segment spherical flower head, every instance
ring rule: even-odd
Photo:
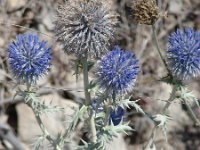
[[[169,47],[167,51],[167,61],[169,68],[174,76],[175,77],[180,80],[187,80],[197,76],[200,74],[200,34],[199,32],[195,32],[192,28],[188,28],[183,31],[179,30],[179,29],[175,32],[170,35],[168,40],[169,42]]]
[[[159,14],[159,9],[157,5],[155,0],[136,0],[135,2],[134,0],[132,7],[134,12],[133,15],[136,22],[136,23],[140,24],[153,25],[158,19],[160,15]]]
[[[123,95],[132,90],[135,84],[136,78],[139,72],[138,61],[135,57],[135,55],[130,51],[126,51],[122,50],[119,46],[115,46],[113,51],[110,52],[105,56],[102,59],[97,65],[96,70],[97,82],[101,88],[109,93],[109,94],[113,95]]]
[[[9,45],[8,50],[8,54],[10,67],[14,76],[17,80],[17,81],[21,83],[25,83],[31,85],[31,84],[35,84],[39,77],[46,73],[50,66],[50,62],[52,58],[52,52],[51,48],[47,47],[47,42],[45,41],[39,41],[39,37],[37,35],[29,34],[19,34],[21,35],[17,35],[16,40]]]
[[[118,106],[116,110],[112,110],[110,113],[110,118],[114,126],[118,125],[122,120],[125,113],[125,111],[122,107]]]
[[[114,40],[115,27],[117,23],[117,16],[113,10],[105,3],[101,1],[97,0],[68,0],[65,5],[61,5],[58,9],[57,19],[55,22],[56,25],[55,30],[58,41],[61,41],[64,45],[65,52],[74,54],[79,57],[85,57],[86,53],[91,57],[98,57],[108,51],[110,44]]]

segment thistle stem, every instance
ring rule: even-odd
[[[109,121],[109,117],[111,109],[108,104],[108,106],[107,106],[106,104],[105,109],[106,109],[105,116],[104,124],[105,126],[108,125]]]
[[[35,113],[34,109],[32,109],[35,115],[37,122],[41,129],[47,140],[54,146],[56,150],[61,150],[60,146],[58,145],[50,135],[46,128],[45,127],[40,117],[40,116]]]
[[[98,142],[97,141],[97,138],[96,133],[97,135],[96,130],[96,129],[94,117],[94,113],[92,110],[92,113],[90,115],[90,127],[92,140],[90,140],[94,143]]]
[[[37,113],[36,115],[34,109],[32,109],[34,113],[38,124],[43,133],[48,141],[52,144],[54,144],[54,141],[51,137],[44,125],[39,115]]]
[[[91,101],[91,97],[89,91],[88,90],[89,86],[88,71],[88,65],[87,56],[82,59],[83,70],[84,86],[85,100],[85,105],[88,105],[86,106],[90,105]]]
[[[169,107],[170,106],[172,101],[176,98],[177,86],[178,85],[173,85],[171,94],[168,100],[161,113],[162,114],[166,114],[166,112]],[[152,132],[150,137],[152,141],[152,143],[155,139],[156,131],[158,126],[154,126],[154,128]]]
[[[184,98],[184,102],[187,108],[187,110],[192,119],[198,127],[199,125],[200,127],[200,121],[196,116],[193,111],[191,107]]]
[[[88,66],[87,53],[86,53],[84,58],[82,59],[83,71],[84,88],[85,98],[85,105],[89,106],[89,104],[90,106],[92,102],[91,101],[91,96],[89,90],[88,92],[89,85],[88,70]],[[97,139],[96,134],[96,129],[94,116],[94,112],[91,108],[90,113],[90,117],[89,124],[91,133],[92,139],[91,141],[95,143],[96,143]]]
[[[171,104],[172,101],[176,98],[177,86],[178,85],[173,85],[172,90],[170,97],[167,102],[162,111],[163,114],[164,112],[164,115]]]
[[[39,126],[46,138],[55,148],[55,150],[61,150],[60,146],[57,144],[51,136],[50,134],[45,127],[45,125],[44,125],[40,116],[32,106],[32,101],[31,100],[29,101],[24,102],[31,108],[34,113],[36,120]]]
[[[166,62],[161,52],[160,46],[159,46],[157,37],[156,33],[155,24],[152,25],[153,36],[153,40],[155,45],[160,57],[168,72],[170,75],[170,70],[169,70]]]

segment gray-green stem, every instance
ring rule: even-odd
[[[85,100],[85,105],[89,106],[91,102],[91,97],[89,91],[88,92],[89,84],[88,71],[88,67],[87,54],[86,57],[85,56],[82,60],[83,70],[83,74],[84,86]]]
[[[37,114],[37,113],[33,107],[32,108],[31,101],[29,101],[25,103],[33,110],[31,111],[33,111],[36,118],[36,120],[40,128],[48,141],[54,146],[56,150],[61,150],[60,146],[56,143],[47,130],[44,125],[41,119],[39,114]]]
[[[89,90],[88,92],[89,85],[88,70],[88,66],[87,53],[86,53],[84,58],[82,59],[83,71],[84,88],[85,98],[85,105],[89,106],[89,104],[90,106],[92,102],[91,101],[91,96]],[[91,141],[94,143],[96,143],[97,139],[96,133],[96,129],[94,116],[94,112],[91,107],[90,114],[90,118],[89,123],[92,139]]]
[[[109,104],[105,106],[105,110],[106,110],[105,114],[105,118],[104,123],[105,126],[108,125],[109,121],[109,117],[111,109],[109,105],[111,104]]]
[[[162,114],[166,114],[167,109],[168,109],[172,102],[176,97],[177,87],[177,85],[173,85],[171,94],[168,100],[161,113]],[[155,140],[156,130],[158,126],[155,126],[152,132],[150,137],[152,140],[153,142]]]
[[[192,119],[198,127],[199,125],[200,127],[200,121],[199,120],[194,113],[191,107],[184,98],[183,100],[187,108],[187,110]]]
[[[171,104],[174,99],[176,98],[177,86],[178,85],[173,85],[172,90],[170,97],[167,102],[162,111],[163,114],[164,112],[164,115]]]
[[[158,41],[156,31],[155,24],[152,25],[153,36],[153,40],[155,45],[160,57],[168,72],[170,75],[170,70],[169,70],[166,62],[161,52],[161,51]]]
[[[40,128],[48,141],[54,146],[56,150],[61,150],[60,146],[56,143],[47,130],[44,125],[41,118],[40,117],[40,116],[32,106],[32,102],[31,100],[29,101],[24,102],[31,108],[35,116],[37,122]],[[27,91],[27,95],[30,91],[31,93],[31,84],[27,83],[27,87],[26,85]]]

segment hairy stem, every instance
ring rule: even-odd
[[[92,140],[91,141],[95,143],[97,142],[97,138],[96,133],[97,135],[96,131],[95,120],[94,116],[94,112],[93,111],[90,115],[90,120],[89,124],[90,122],[90,127]]]
[[[153,33],[153,40],[155,44],[157,50],[162,61],[165,66],[165,67],[167,70],[170,75],[170,70],[169,70],[166,62],[161,52],[161,51],[158,41],[156,33],[155,25],[153,23],[152,27]]]
[[[89,91],[88,90],[89,86],[88,71],[88,67],[87,52],[85,56],[82,60],[83,70],[84,89],[85,97],[85,105],[89,106],[89,104],[90,106],[92,102],[91,101],[91,96]],[[96,143],[97,139],[96,134],[96,129],[94,116],[94,112],[91,107],[90,113],[90,117],[89,124],[92,138],[91,141],[95,143]]]
[[[48,141],[54,146],[55,150],[61,150],[60,146],[57,144],[51,136],[50,134],[45,127],[45,125],[44,125],[40,116],[37,112],[32,106],[32,101],[30,100],[28,101],[26,101],[26,103],[32,110],[33,111],[36,118],[36,120],[40,128]]]
[[[109,106],[109,103],[108,106],[106,104],[105,109],[106,109],[105,116],[104,124],[105,126],[108,125],[109,121],[109,117],[111,109]]]
[[[192,119],[198,127],[199,125],[200,127],[200,121],[196,116],[193,111],[191,107],[184,98],[184,102],[187,108],[187,110]]]
[[[35,112],[34,112],[37,122],[41,129],[47,140],[54,146],[56,150],[61,150],[60,146],[56,143],[47,130],[44,125],[39,115],[35,114]],[[34,111],[33,108],[32,110]]]
[[[172,101],[176,98],[177,86],[178,85],[173,85],[171,94],[166,104],[161,112],[161,114],[166,114],[167,109],[168,109],[171,104]],[[151,134],[150,139],[151,141],[152,139],[152,143],[155,139],[156,133],[156,131],[158,127],[159,126],[154,126],[154,128]]]
[[[82,59],[83,70],[84,86],[85,100],[85,105],[88,105],[86,106],[90,105],[91,101],[91,97],[89,91],[88,90],[89,86],[88,71],[88,65],[87,56]]]
[[[36,115],[34,109],[32,109],[34,113],[38,124],[43,133],[46,137],[47,140],[52,144],[54,144],[54,141],[51,137],[44,125],[39,115],[37,113]]]
[[[153,142],[154,142],[157,129],[157,126],[154,126],[154,127],[151,134],[150,139],[145,147],[146,149],[149,145],[149,143],[152,147]]]
[[[171,104],[172,101],[176,98],[177,86],[178,85],[173,85],[172,90],[170,97],[167,102],[162,111],[163,114],[164,112],[164,115]]]

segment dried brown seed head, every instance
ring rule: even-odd
[[[135,0],[132,6],[134,12],[133,15],[136,22],[140,24],[145,24],[150,25],[154,24],[158,19],[159,17],[159,9],[157,5],[155,0],[137,0],[136,2]]]

